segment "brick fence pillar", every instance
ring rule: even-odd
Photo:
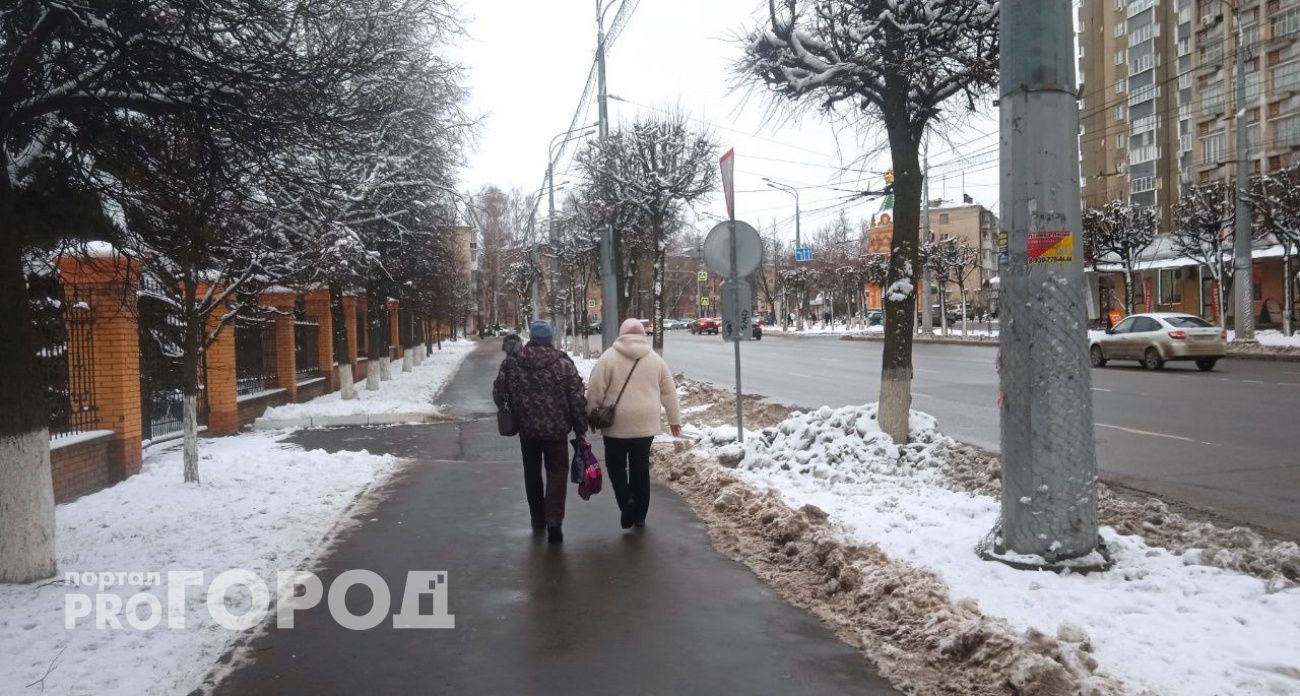
[[[330,291],[326,289],[317,289],[304,294],[304,311],[309,320],[314,321],[319,324],[317,350],[319,364],[328,384],[328,391],[336,391],[339,387],[337,372],[334,368],[333,317],[331,306]]]
[[[134,305],[138,286],[139,265],[117,254],[84,258],[62,258],[57,262],[66,297],[85,302],[90,306],[93,359],[92,377],[96,404],[95,429],[112,430],[115,434],[109,446],[109,474],[112,481],[119,481],[139,472],[142,464],[142,414],[140,372],[139,329]]]
[[[212,434],[229,434],[237,432],[239,427],[237,369],[235,342],[235,324],[231,322],[221,327],[217,339],[208,347],[206,355],[206,394],[208,409],[207,433]],[[225,307],[217,307],[210,316],[206,327],[209,333],[217,330],[227,311]],[[198,294],[202,296],[207,290],[201,287]]]
[[[399,301],[390,299],[387,304],[388,310],[390,341],[390,357],[394,360],[400,360],[402,357],[403,347],[400,342],[400,323],[401,315]]]
[[[288,292],[263,293],[258,300],[262,306],[274,309],[276,369],[277,381],[280,387],[286,389],[289,404],[296,402],[297,392],[296,373],[294,308],[295,302],[295,294]]]

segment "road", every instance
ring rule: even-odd
[[[1206,509],[1293,538],[1300,538],[1300,364],[1225,359],[1213,373],[1199,373],[1192,364],[1174,363],[1156,373],[1118,362],[1092,372],[1098,460],[1104,479]],[[789,337],[769,333],[763,340],[742,346],[745,391],[760,394],[778,402],[806,408],[855,404],[877,400],[882,342],[845,342],[832,337]],[[936,416],[943,431],[961,441],[997,451],[999,430],[994,346],[915,345],[914,408]],[[733,351],[716,337],[671,332],[664,353],[673,370],[730,388],[734,383]]]

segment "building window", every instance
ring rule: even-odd
[[[1272,35],[1274,39],[1284,37],[1295,33],[1300,32],[1300,8],[1293,8],[1274,17],[1271,21],[1272,31]]]
[[[940,213],[939,218],[939,224],[945,225],[949,224],[949,213]]]
[[[1202,140],[1202,162],[1206,164],[1218,164],[1223,160],[1226,149],[1226,139],[1224,133],[1217,133]]]
[[[1211,86],[1204,87],[1201,92],[1201,104],[1200,108],[1203,115],[1211,115],[1223,111],[1225,103],[1225,91],[1222,82]]]
[[[1114,57],[1114,65],[1121,65],[1125,63],[1126,57],[1126,50],[1121,49],[1121,50],[1115,52]]]
[[[1278,119],[1272,122],[1274,134],[1274,144],[1280,146],[1287,147],[1295,145],[1300,145],[1300,114],[1291,114],[1293,115]]]
[[[1181,283],[1178,277],[1179,269],[1161,269],[1159,277],[1159,286],[1160,304],[1165,305],[1177,304],[1181,302]]]
[[[1126,106],[1122,104],[1115,106],[1114,115],[1115,119],[1121,121],[1125,120],[1126,114]]]
[[[1114,30],[1114,37],[1118,38],[1124,35],[1126,28],[1126,23],[1123,19],[1115,25]]]
[[[1119,150],[1127,149],[1128,143],[1128,135],[1121,134],[1116,136],[1115,141],[1115,148]]]
[[[1292,61],[1292,62],[1274,67],[1271,71],[1272,77],[1272,88],[1274,92],[1289,91],[1300,91],[1300,61]]]
[[[1122,79],[1114,84],[1114,92],[1117,94],[1123,94],[1125,89],[1125,83]]]

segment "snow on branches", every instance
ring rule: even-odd
[[[1082,219],[1082,229],[1086,248],[1093,263],[1114,260],[1122,265],[1125,275],[1125,307],[1128,312],[1134,312],[1134,289],[1133,272],[1139,255],[1153,243],[1157,226],[1156,212],[1153,208],[1119,200],[1113,200],[1098,208],[1090,208],[1084,211]]]

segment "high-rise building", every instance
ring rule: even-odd
[[[1161,231],[1171,229],[1172,207],[1183,185],[1235,179],[1235,68],[1239,21],[1247,71],[1245,108],[1250,146],[1248,155],[1252,173],[1274,171],[1300,161],[1300,0],[1082,0],[1079,19],[1079,51],[1083,204],[1088,208],[1116,198],[1158,208]]]

